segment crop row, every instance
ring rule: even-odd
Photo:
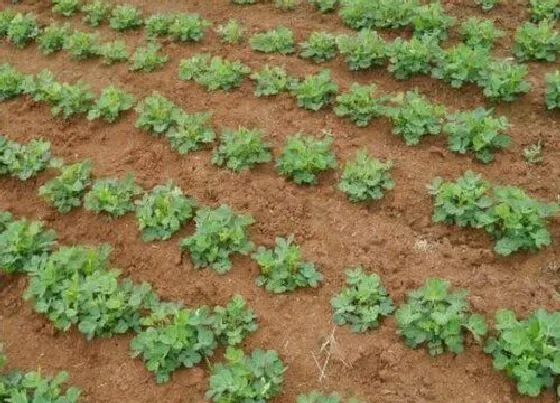
[[[101,179],[93,183],[91,177],[91,164],[87,161],[64,166],[58,159],[50,162],[49,144],[38,139],[24,145],[0,138],[0,173],[13,175],[24,181],[50,164],[61,170],[59,175],[41,187],[40,194],[62,213],[80,205],[87,189],[91,186],[91,190],[85,195],[85,208],[117,216],[136,210],[138,226],[145,240],[167,239],[192,217],[196,202],[184,197],[181,190],[172,183],[157,186],[149,193],[144,193],[135,183],[132,177],[122,179],[110,178]],[[438,190],[434,185],[432,192],[443,195],[444,199],[437,202],[452,214],[461,216],[461,209],[479,205],[480,201],[475,197],[483,197],[483,208],[501,210],[507,205],[508,215],[494,213],[492,220],[488,216],[469,226],[485,229],[499,241],[495,249],[499,254],[508,255],[513,251],[539,249],[551,242],[544,220],[557,212],[551,208],[545,208],[517,188],[488,196],[483,192],[470,195],[473,179],[459,183],[456,194]],[[187,114],[166,98],[156,93],[137,104],[136,126],[156,136],[166,136],[178,152],[185,153],[202,148],[214,140],[214,131],[208,124],[209,114]],[[463,153],[471,149],[482,162],[490,162],[493,157],[493,148],[506,146],[510,138],[497,132],[507,126],[507,120],[491,118],[489,111],[480,108],[470,112],[459,112],[449,117],[443,129],[451,134],[449,143],[452,150]],[[288,137],[281,153],[276,159],[277,172],[299,184],[316,184],[317,175],[336,166],[336,156],[331,150],[332,137],[328,134],[321,138],[299,134]],[[391,162],[381,162],[360,150],[354,160],[345,164],[338,187],[353,203],[381,199],[386,191],[396,186],[391,176]],[[261,131],[241,127],[236,130],[224,129],[221,138],[221,144],[213,150],[212,162],[238,172],[272,160],[271,148]],[[415,92],[408,92],[402,102],[403,107],[389,113],[395,123],[395,132],[403,136],[408,143],[415,144],[424,133],[439,133],[439,113],[443,114],[443,108],[431,104]],[[51,72],[44,71],[35,77],[21,78],[32,97],[37,101],[54,101],[53,111],[70,116],[68,108],[75,106],[76,102],[94,97],[75,96],[86,90],[54,81]],[[103,91],[95,107],[89,110],[90,119],[102,116],[113,122],[121,112],[132,107],[133,97],[113,86]],[[457,222],[462,227],[461,219],[447,218],[443,220],[440,214],[435,221]],[[242,243],[231,250],[244,250],[247,245]],[[61,96],[65,87],[71,101]],[[484,182],[479,187],[486,192],[490,187]],[[164,215],[155,213],[156,206],[165,211]],[[353,87],[358,96],[363,88]],[[88,107],[71,109],[86,112]],[[142,201],[133,199],[144,194]],[[495,206],[486,200],[495,199]],[[381,113],[379,108],[370,112]],[[371,88],[364,88],[369,95]]]
[[[493,161],[495,151],[509,146],[512,140],[504,133],[509,126],[506,117],[494,117],[490,109],[479,108],[448,114],[443,106],[435,104],[415,91],[391,96],[377,95],[375,85],[365,86],[354,83],[348,91],[335,97],[338,86],[331,78],[329,70],[325,70],[300,80],[289,78],[283,69],[266,68],[251,75],[256,82],[256,93],[262,96],[275,94],[290,89],[298,105],[306,109],[317,110],[328,104],[334,103],[334,112],[340,117],[349,117],[357,126],[367,126],[373,118],[386,117],[393,121],[393,133],[404,138],[407,145],[417,145],[424,136],[446,133],[450,150],[460,154],[472,153],[480,162],[487,163]],[[136,98],[115,86],[106,87],[96,101],[93,94],[83,83],[71,84],[57,82],[51,72],[45,70],[35,76],[26,76],[5,64],[0,66],[0,99],[5,100],[23,94],[30,95],[34,100],[50,103],[53,114],[68,118],[80,113],[88,113],[88,119],[104,118],[113,123],[120,114],[134,106]],[[206,147],[213,142],[215,135],[209,124],[210,113],[187,114],[160,94],[155,92],[136,106],[138,115],[136,126],[156,136],[166,136],[174,149],[183,154]],[[336,166],[334,155],[330,151],[331,137],[327,135],[321,141],[299,134],[287,139],[283,153],[277,160],[277,171],[299,183],[316,183],[316,174]],[[270,147],[259,130],[239,128],[235,130],[224,130],[221,137],[222,143],[214,152],[213,163],[226,166],[236,172],[248,169],[258,164],[271,161]],[[193,79],[210,89],[229,89],[238,85],[248,71],[242,64],[203,54],[181,62],[180,72],[182,79]],[[389,166],[381,169],[382,163],[375,159],[377,168],[373,170],[377,175],[389,172]],[[350,194],[350,199],[372,200],[367,197],[361,198]],[[372,170],[363,168],[364,173]]]
[[[389,44],[375,31],[365,28],[355,35],[337,35],[327,32],[314,32],[300,45],[302,57],[318,63],[333,59],[338,51],[346,58],[350,70],[362,70],[388,65],[388,70],[398,79],[406,79],[419,74],[430,74],[434,77],[448,82],[456,89],[467,83],[476,83],[482,88],[485,96],[495,101],[512,101],[530,89],[531,85],[526,79],[527,66],[504,59],[494,60],[490,52],[493,42],[502,35],[489,20],[473,18],[466,20],[461,29],[464,43],[445,50],[437,44],[445,32],[428,23],[410,41],[399,38]],[[76,59],[103,56],[106,63],[126,61],[130,57],[125,43],[121,40],[100,44],[96,34],[77,31],[72,32],[68,25],[52,24],[41,31],[32,13],[24,15],[5,10],[0,16],[0,35],[4,35],[17,46],[24,46],[37,36],[40,48],[47,54],[65,49]],[[554,31],[552,22],[545,20],[537,24],[527,23],[518,29],[514,51],[521,60],[554,60],[560,48],[560,34]],[[183,14],[161,15],[157,14],[146,21],[146,32],[149,39],[168,34],[173,41],[199,41],[203,38],[205,28],[211,24],[196,14]],[[250,39],[250,47],[258,52],[290,54],[296,51],[295,37],[292,31],[282,25],[272,30],[255,34]],[[131,70],[153,71],[167,61],[168,57],[159,53],[160,45],[150,41],[147,45],[138,47],[131,60]],[[224,41],[238,42],[242,37],[244,29],[235,19],[217,28]],[[428,7],[440,7],[426,12],[427,16],[438,15],[444,11],[437,2]],[[549,108],[555,107],[559,101],[556,93],[556,102],[546,102]],[[550,87],[558,87],[552,76],[546,79],[551,81]]]
[[[25,273],[31,278],[24,298],[31,300],[35,310],[47,316],[58,330],[67,331],[73,324],[88,340],[131,332],[136,332],[130,344],[131,354],[143,358],[148,370],[154,372],[157,382],[166,382],[175,369],[197,365],[206,357],[212,355],[218,344],[229,346],[225,356],[228,363],[212,366],[208,397],[217,403],[254,396],[266,401],[279,393],[285,368],[275,351],[254,350],[249,356],[234,347],[257,328],[255,313],[240,296],[234,296],[225,307],[206,307],[187,308],[178,304],[160,301],[147,283],[135,284],[129,279],[121,279],[118,272],[109,263],[110,248],[105,245],[99,247],[79,246],[56,248],[55,231],[44,229],[42,223],[25,220],[13,220],[9,212],[0,213],[0,268],[9,273]],[[396,311],[393,302],[377,274],[366,274],[361,267],[347,270],[347,286],[331,299],[334,323],[349,326],[354,333],[378,328],[384,318],[395,312],[398,333],[410,348],[426,346],[430,354],[438,355],[448,351],[459,354],[464,351],[465,333],[469,333],[480,343],[489,330],[484,317],[471,311],[465,290],[452,290],[448,281],[438,278],[427,278],[425,285],[412,291]],[[549,314],[543,309],[539,309],[526,320],[518,320],[512,310],[497,311],[495,336],[490,337],[485,344],[485,351],[493,356],[495,369],[503,370],[516,380],[520,393],[536,397],[543,389],[552,387],[555,376],[559,374],[557,351],[560,338],[560,313]],[[298,248],[290,245],[291,239],[277,239],[275,251],[261,249],[257,257],[262,272],[257,282],[288,291],[318,278],[313,264],[301,260]],[[263,365],[268,368],[265,376],[271,387],[262,391],[253,376],[261,371]],[[215,255],[220,255],[222,237],[209,240]],[[244,381],[242,389],[232,386]]]

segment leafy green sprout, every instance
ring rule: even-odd
[[[222,42],[233,44],[239,43],[243,41],[246,33],[246,29],[243,24],[236,19],[232,18],[223,24],[219,25],[216,29],[216,31],[220,37]]]
[[[221,144],[214,151],[212,158],[212,163],[220,166],[224,165],[236,173],[251,169],[258,164],[263,164],[272,161],[272,155],[270,151],[270,145],[265,142],[264,134],[261,130],[239,127],[237,130],[225,129],[221,136]]]

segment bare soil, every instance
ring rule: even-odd
[[[266,63],[284,66],[298,77],[327,66],[344,91],[354,82],[376,83],[382,91],[393,92],[415,88],[451,110],[490,106],[476,86],[455,90],[445,83],[426,77],[397,82],[383,69],[351,74],[340,57],[319,67],[294,56],[266,55],[250,51],[247,44],[223,45],[211,30],[200,44],[165,43],[164,50],[172,59],[161,72],[130,73],[125,65],[105,66],[98,60],[76,62],[63,53],[45,57],[34,44],[21,52],[4,42],[0,43],[0,59],[29,74],[50,68],[61,81],[85,80],[97,92],[112,82],[143,98],[156,89],[189,112],[212,110],[215,128],[245,126],[263,128],[278,153],[286,136],[302,131],[313,135],[330,128],[335,136],[335,149],[340,166],[363,147],[375,156],[394,160],[396,188],[380,202],[354,205],[335,189],[338,173],[323,174],[317,187],[296,186],[275,173],[272,163],[240,175],[210,164],[210,150],[181,157],[165,141],[134,128],[135,114],[131,112],[114,125],[81,117],[66,122],[52,117],[47,106],[21,98],[0,104],[0,131],[12,140],[27,141],[38,136],[52,141],[54,153],[68,161],[91,158],[96,176],[121,175],[132,171],[146,190],[171,178],[204,205],[230,204],[235,210],[253,214],[257,221],[250,230],[256,244],[272,246],[276,236],[294,233],[307,258],[316,262],[326,278],[323,287],[275,297],[254,284],[259,269],[249,258],[235,257],[233,270],[223,277],[210,270],[195,270],[188,256],[181,256],[178,241],[193,231],[191,224],[168,242],[145,243],[139,238],[133,214],[113,221],[78,208],[66,215],[59,214],[37,196],[38,187],[54,173],[46,172],[24,183],[10,178],[0,178],[0,207],[17,215],[42,220],[58,232],[61,244],[109,242],[114,247],[113,264],[136,281],[149,281],[163,298],[192,305],[225,303],[232,294],[242,293],[258,313],[260,328],[243,346],[247,350],[259,347],[277,350],[288,367],[283,391],[277,402],[293,402],[298,394],[314,389],[352,393],[369,402],[554,402],[552,392],[535,399],[520,398],[508,377],[492,369],[491,359],[470,339],[465,354],[431,357],[425,350],[409,350],[396,334],[395,319],[387,319],[378,330],[356,335],[339,326],[333,334],[336,342],[322,383],[313,355],[322,360],[321,346],[333,331],[329,299],[344,284],[344,268],[360,265],[380,274],[394,300],[402,302],[408,289],[420,286],[428,276],[443,276],[456,286],[469,288],[471,305],[492,320],[497,309],[507,306],[524,316],[538,307],[559,310],[560,228],[558,220],[551,223],[554,245],[540,252],[501,258],[492,253],[492,240],[484,233],[431,223],[431,200],[424,187],[437,175],[451,180],[467,169],[477,170],[492,182],[519,185],[541,200],[555,200],[560,193],[560,133],[558,112],[545,111],[543,74],[558,68],[558,63],[529,64],[533,91],[512,104],[498,104],[495,112],[509,117],[514,145],[486,166],[447,151],[444,137],[427,139],[419,147],[407,147],[401,139],[391,134],[391,124],[383,118],[362,129],[326,110],[313,113],[298,108],[288,94],[268,99],[256,98],[249,80],[232,93],[207,92],[194,82],[181,82],[177,74],[179,61],[196,52],[210,52],[241,61],[256,69]],[[69,370],[72,384],[82,389],[86,402],[201,402],[210,376],[207,366],[177,371],[171,381],[158,387],[142,362],[129,357],[128,345],[131,335],[87,342],[78,332],[59,333],[21,297],[27,283],[24,277],[0,277],[0,338],[4,341],[10,367],[41,369],[46,373]],[[312,31],[348,32],[336,15],[321,15],[304,3],[293,13],[282,13],[269,4],[242,7],[229,4],[228,0],[131,0],[148,14],[159,12],[198,12],[216,25],[233,16],[248,26],[250,33],[283,24],[294,29],[300,42]],[[508,57],[515,27],[528,18],[524,1],[511,1],[486,14],[508,33],[494,53]],[[64,18],[51,15],[50,1],[30,1],[14,6],[18,10],[35,12],[43,23]],[[545,164],[528,166],[522,156],[523,147],[540,139],[544,145]],[[471,0],[445,2],[447,9],[461,21],[470,15],[483,15]],[[131,48],[144,40],[142,30],[119,35],[103,25],[99,30],[104,39],[123,37]],[[66,20],[81,30],[93,30],[74,16]],[[455,33],[448,43],[458,40]]]

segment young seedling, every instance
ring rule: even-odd
[[[132,56],[129,69],[132,71],[137,71],[152,72],[162,67],[170,58],[166,55],[162,55],[158,53],[161,49],[161,44],[149,42],[144,46],[138,46]]]
[[[464,44],[459,44],[454,47],[445,50],[441,58],[437,61],[436,66],[432,71],[432,76],[438,79],[442,79],[450,83],[453,88],[460,88],[466,83],[476,83],[480,81],[482,72],[486,70],[490,63],[490,53],[487,48],[479,47],[473,48]]]
[[[220,89],[225,91],[229,91],[240,86],[241,82],[250,72],[250,68],[239,61],[232,61],[216,56],[212,57],[208,54],[195,54],[189,59],[185,59],[181,61],[179,69],[179,77],[183,80],[193,80],[211,91]]]
[[[81,7],[81,11],[84,15],[82,21],[90,25],[94,26],[98,26],[102,23],[108,20],[112,10],[111,4],[103,0],[93,0],[93,1]]]
[[[392,43],[388,47],[389,62],[388,71],[392,73],[398,80],[408,79],[416,75],[424,74],[428,74],[432,69],[433,64],[441,57],[442,50],[432,36],[426,36],[421,39],[415,37],[409,40],[404,40],[399,37]]]
[[[479,344],[483,336],[487,333],[488,329],[486,322],[483,316],[471,313],[469,304],[466,298],[468,291],[464,290],[449,291],[450,285],[449,281],[439,278],[428,278],[424,286],[412,291],[408,295],[407,302],[401,305],[396,312],[398,334],[405,338],[406,344],[412,348],[416,348],[420,345],[427,344],[428,350],[431,355],[438,355],[448,351],[458,354],[464,352],[464,332],[468,331]]]
[[[198,113],[192,114],[180,113],[175,119],[175,123],[165,134],[173,148],[182,155],[199,150],[213,143],[215,137],[214,132],[210,124],[211,113]]]
[[[353,71],[371,68],[384,65],[388,59],[388,51],[387,44],[383,38],[375,31],[364,29],[355,35],[340,35],[337,39],[337,45],[340,53],[345,57],[349,67]]]
[[[279,26],[274,29],[266,32],[254,34],[250,39],[250,45],[253,50],[265,53],[272,53],[277,52],[283,54],[290,54],[295,52],[295,41],[293,32],[284,26]]]
[[[337,5],[338,1],[339,0],[307,0],[310,4],[314,5],[317,10],[322,13],[329,13],[334,11]]]
[[[449,28],[455,24],[456,18],[452,16],[447,15],[444,8],[439,1],[438,1],[417,7],[412,16],[411,21],[414,28],[414,36],[421,38],[425,37],[434,38],[441,40],[447,39],[447,32]]]
[[[542,145],[539,139],[538,143],[531,144],[524,148],[523,155],[525,159],[528,163],[537,165],[543,163],[544,159],[542,153]]]
[[[223,345],[234,346],[239,344],[251,333],[255,332],[258,327],[254,310],[248,306],[244,298],[240,295],[234,295],[225,307],[219,306],[213,308],[213,321],[212,325],[213,331],[216,336],[218,342]]]
[[[143,130],[149,131],[152,135],[159,136],[164,134],[175,125],[179,116],[183,114],[179,107],[169,100],[157,92],[153,92],[150,96],[146,97],[143,101],[138,104],[135,109],[138,115],[136,122],[136,127]]]
[[[549,73],[545,76],[545,83],[546,87],[545,94],[545,102],[548,110],[556,109],[560,108],[560,71],[556,70],[555,72]]]
[[[18,13],[14,15],[9,24],[6,34],[8,42],[12,43],[16,48],[20,49],[24,48],[40,34],[40,28],[34,14],[29,13],[25,14]]]
[[[316,63],[321,63],[333,59],[336,55],[337,46],[336,41],[336,37],[334,34],[327,32],[312,32],[308,38],[307,41],[300,43],[301,52],[300,54],[302,58],[311,60]]]
[[[246,28],[236,19],[232,18],[225,23],[218,26],[216,31],[220,37],[222,42],[233,44],[241,43],[245,39]]]
[[[180,187],[169,181],[166,185],[156,185],[150,192],[145,194],[142,200],[136,202],[137,207],[136,212],[136,217],[138,228],[142,234],[142,238],[145,242],[157,240],[167,240],[182,227],[184,223],[193,217],[195,204],[194,200],[186,197]]]
[[[80,60],[84,60],[89,58],[98,56],[98,52],[100,44],[99,41],[99,37],[97,33],[92,33],[76,31],[64,37],[63,49],[69,53],[73,59]]]
[[[391,161],[383,162],[377,159],[370,157],[364,149],[357,153],[355,160],[348,162],[344,167],[338,189],[345,193],[351,202],[361,202],[365,201],[378,200],[384,197],[385,192],[394,189],[395,183],[391,176],[391,170],[393,165]]]
[[[326,132],[321,140],[311,136],[304,135],[298,134],[288,137],[281,155],[277,159],[276,166],[278,173],[286,176],[291,179],[297,184],[315,184],[317,180],[316,177],[320,173],[336,167],[336,161],[335,154],[331,151],[331,147],[333,139],[331,135]]]
[[[416,91],[407,91],[405,94],[401,93],[392,100],[397,106],[389,108],[387,113],[393,124],[393,133],[404,138],[406,145],[410,146],[417,145],[424,136],[431,135],[438,135],[442,132],[443,118],[446,112],[444,106],[432,103],[425,97],[421,95]]]
[[[212,267],[218,274],[224,274],[230,270],[232,266],[230,255],[236,252],[247,256],[254,249],[254,244],[248,239],[247,227],[255,221],[250,215],[237,214],[228,205],[222,205],[218,208],[202,208],[197,211],[195,219],[196,227],[194,235],[184,239],[181,243],[181,247],[189,251],[195,268]]]
[[[363,271],[363,267],[358,267],[345,270],[347,281],[347,286],[341,289],[340,293],[333,297],[330,302],[333,310],[333,320],[338,325],[349,325],[352,332],[361,333],[373,329],[378,328],[379,324],[383,317],[389,316],[394,310],[393,302],[387,291],[382,284],[380,277],[376,274],[367,275]]]
[[[153,38],[164,36],[169,34],[170,27],[174,20],[174,16],[171,14],[154,14],[145,19],[145,32],[146,36],[150,39],[155,39]]]
[[[142,12],[133,6],[129,4],[123,4],[119,5],[112,9],[111,16],[109,21],[111,28],[121,32],[138,28],[140,26],[143,24],[143,17]]]
[[[311,287],[316,288],[323,279],[322,275],[316,268],[313,262],[303,260],[300,247],[294,244],[294,237],[293,234],[286,238],[276,237],[276,244],[274,250],[261,247],[252,256],[257,263],[260,269],[260,275],[257,277],[256,284],[275,294],[290,292],[302,287]]]
[[[298,106],[309,110],[316,111],[331,103],[338,89],[338,85],[331,78],[331,71],[326,69],[320,71],[318,74],[306,76],[304,80],[291,82],[291,90],[296,99]]]
[[[0,64],[0,101],[3,101],[14,98],[22,94],[24,90],[24,86],[23,88],[25,78],[24,75],[19,72],[11,65],[7,63],[2,63],[4,64]]]
[[[555,31],[553,22],[545,20],[536,24],[527,22],[521,25],[517,28],[513,50],[514,55],[521,61],[531,60],[546,61],[551,62],[556,60],[556,56],[560,49],[560,34]]]
[[[480,48],[491,49],[493,46],[495,41],[504,36],[504,32],[496,28],[493,22],[488,19],[476,17],[469,17],[461,26],[460,31],[462,35],[464,43],[474,49]]]
[[[341,1],[341,5],[339,15],[344,23],[354,29],[371,28],[375,27],[380,28],[398,28],[411,24],[411,19],[419,5],[416,0],[353,0],[351,1]]]
[[[386,109],[383,103],[387,97],[376,97],[376,87],[374,83],[368,86],[363,86],[357,83],[353,83],[349,91],[342,94],[336,97],[336,105],[333,110],[337,116],[345,117],[347,116],[359,127],[367,127],[371,120],[379,117],[385,114]]]
[[[80,8],[80,0],[52,0],[53,7],[51,12],[60,14],[67,17],[72,15],[77,12]]]
[[[53,23],[48,26],[44,28],[37,38],[37,42],[40,48],[44,54],[49,54],[57,52],[63,49],[64,43],[67,37],[71,35],[71,29],[69,24],[62,25],[57,23]]]
[[[121,216],[136,209],[134,199],[138,195],[142,193],[142,189],[135,183],[135,179],[132,174],[128,174],[123,179],[113,178],[107,178],[98,180],[94,182],[90,191],[84,197],[84,209],[98,213],[106,213],[112,216],[117,217]]]
[[[73,208],[81,205],[81,199],[87,188],[91,183],[91,172],[92,168],[90,159],[84,161],[69,165],[60,166],[60,174],[40,187],[39,191],[39,195],[44,198],[47,202],[51,204],[61,213],[69,213]]]
[[[285,367],[275,351],[254,350],[249,356],[242,351],[229,346],[225,353],[226,363],[219,363],[212,367],[209,383],[209,389],[206,395],[207,399],[217,402],[248,402],[252,400],[256,402],[266,402],[273,399],[280,393],[284,378]]]
[[[472,151],[477,159],[486,164],[494,161],[494,150],[510,147],[511,142],[511,138],[503,133],[509,126],[507,118],[503,116],[496,118],[492,117],[493,110],[479,107],[473,110],[458,112],[452,115],[447,116],[448,123],[445,124],[443,130],[445,134],[449,136],[449,148],[453,151],[462,154]]]
[[[186,41],[198,42],[203,39],[205,31],[211,24],[210,22],[204,19],[198,14],[185,14],[184,13],[175,15],[168,29],[169,37],[172,41],[188,42]]]
[[[97,52],[104,60],[102,61],[106,64],[110,64],[123,62],[128,61],[130,55],[126,43],[122,40],[114,40],[116,41],[107,42],[99,46]]]
[[[295,10],[296,8],[299,4],[299,0],[274,0],[275,6],[277,8],[284,12],[291,11]]]
[[[9,174],[17,178],[23,182],[34,176],[45,169],[51,160],[50,143],[41,139],[32,139],[28,144],[22,144],[10,141],[0,136],[0,174]]]
[[[478,84],[483,90],[483,94],[487,97],[495,101],[502,101],[511,102],[515,100],[521,95],[528,92],[532,86],[530,82],[526,80],[528,69],[525,64],[517,64],[508,60],[497,60],[491,62],[485,70],[481,71]]]
[[[224,130],[221,136],[221,144],[214,150],[212,158],[212,163],[220,166],[226,165],[228,168],[237,173],[253,168],[258,164],[263,164],[272,161],[272,155],[270,151],[270,145],[265,142],[264,133],[260,130],[240,127],[236,130],[228,129]]]
[[[269,65],[265,65],[262,70],[256,71],[249,76],[251,80],[255,81],[256,87],[254,92],[257,97],[278,95],[277,94],[287,89],[289,78],[286,70],[282,67],[270,67]]]
[[[110,85],[110,86],[102,90],[100,97],[97,100],[95,105],[89,110],[88,117],[89,120],[93,120],[102,117],[110,123],[116,122],[122,112],[129,110],[133,107],[136,101],[134,96],[114,85]]]

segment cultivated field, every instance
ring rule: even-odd
[[[343,402],[556,402],[560,365],[560,208],[560,72],[560,33],[554,23],[560,15],[560,2],[552,0],[450,1],[374,0],[276,0],[129,0],[125,3],[78,0],[1,0],[0,21],[0,341],[7,362],[0,371],[1,402],[266,402],[330,403]],[[47,380],[64,370],[70,375],[60,392],[51,384],[40,401],[31,399],[37,388],[33,378],[13,378],[12,370],[39,371]]]

